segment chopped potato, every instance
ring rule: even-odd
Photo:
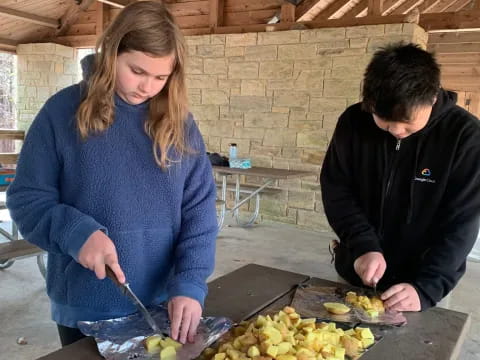
[[[154,335],[145,339],[144,342],[145,347],[148,353],[152,354],[159,353],[164,353],[166,359],[168,356],[168,360],[174,360],[175,358],[176,350],[181,348],[182,344],[168,337],[166,338],[162,336],[158,335]],[[215,353],[216,350],[210,349],[211,353]],[[170,350],[162,351],[168,348],[172,348]]]
[[[347,306],[341,303],[331,302],[327,302],[323,304],[323,305],[327,311],[333,314],[336,314],[340,315],[348,313],[351,309]]]
[[[200,360],[345,360],[346,356],[352,359],[358,358],[365,349],[374,343],[374,337],[369,328],[358,327],[354,329],[344,330],[336,327],[336,323],[316,323],[316,318],[302,319],[293,307],[287,307],[273,316],[265,316],[261,315],[247,323],[241,323],[238,327],[233,329],[218,342],[216,349],[208,348],[201,355]]]
[[[375,296],[371,297],[364,296],[362,295],[358,296],[355,292],[347,292],[345,297],[345,301],[350,304],[357,308],[362,310],[371,317],[379,317],[377,316],[385,311],[383,302],[381,299]]]
[[[167,346],[162,349],[160,353],[160,359],[163,360],[176,360],[176,350],[174,346]]]

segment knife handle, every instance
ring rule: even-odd
[[[115,274],[112,269],[111,269],[109,265],[105,264],[106,276],[114,282],[118,287],[123,288],[124,285],[119,282]]]

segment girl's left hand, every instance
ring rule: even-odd
[[[405,283],[401,283],[393,286],[386,290],[381,296],[381,298],[384,302],[385,308],[398,311],[421,311],[421,305],[419,296],[416,290],[411,284]]]
[[[202,314],[202,307],[198,301],[188,297],[182,296],[177,296],[170,299],[168,303],[168,311],[171,324],[171,336],[173,339],[185,344],[188,338],[188,342],[192,343],[197,332],[197,328]]]

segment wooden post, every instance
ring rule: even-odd
[[[381,16],[383,13],[383,0],[368,0],[368,15],[379,16]]]
[[[209,0],[209,21],[210,33],[214,33],[216,28],[222,26],[223,24],[224,10],[225,0]]]
[[[103,31],[106,26],[107,20],[108,10],[107,5],[101,2],[97,2],[96,5],[96,34],[97,40],[103,33]]]
[[[280,15],[281,22],[295,22],[295,16],[296,6],[291,3],[285,1],[282,5],[281,8],[281,17]]]

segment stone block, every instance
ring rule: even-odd
[[[307,109],[309,102],[309,95],[307,92],[295,91],[284,91],[276,90],[274,96],[274,106],[283,106],[288,107],[303,108]]]
[[[271,147],[263,146],[252,141],[250,151],[251,154],[268,156],[270,158],[275,156],[277,157],[281,155],[281,147]],[[273,162],[273,167],[277,168]]]
[[[369,40],[367,47],[367,51],[369,52],[373,52],[377,51],[380,47],[383,47],[392,43],[403,41],[408,43],[412,40],[410,35],[390,35],[386,37],[371,37]]]
[[[299,120],[297,121],[289,121],[288,127],[292,129],[293,129],[304,132],[305,131],[314,131],[321,130],[322,128],[322,122],[320,121],[315,121]]]
[[[288,123],[288,114],[284,113],[273,113],[269,112],[261,113],[252,112],[248,113],[245,113],[244,126],[251,128],[269,128],[267,129],[276,128],[286,128]]]
[[[318,148],[319,150],[326,151],[328,144],[328,138],[325,130],[318,130],[316,131],[310,131],[302,132],[298,133],[297,138],[297,146],[302,147]]]
[[[368,42],[369,38],[353,38],[349,39],[349,47],[352,48],[359,48],[366,49]]]
[[[51,61],[28,61],[28,65],[27,70],[30,72],[38,71],[41,72],[50,72],[54,71],[55,67],[55,63]]]
[[[290,31],[268,32],[258,33],[258,38],[257,45],[266,45],[271,44],[275,45],[282,44],[296,44],[300,42],[300,31],[296,30]]]
[[[18,44],[16,47],[16,52],[20,59],[20,55],[31,54],[32,52],[32,45],[34,44],[29,43],[27,44]]]
[[[322,165],[325,157],[325,151],[317,150],[313,150],[305,149],[301,157],[301,162],[309,164]]]
[[[202,104],[224,105],[229,104],[229,93],[222,90],[219,90],[203,89],[202,92]]]
[[[190,57],[188,60],[186,68],[186,74],[203,74],[204,70],[204,61],[202,58],[194,57]]]
[[[323,86],[324,70],[318,70],[316,71],[302,71],[299,75],[295,81],[294,85],[295,89],[304,90],[320,90],[320,96],[323,90]]]
[[[310,100],[310,111],[313,112],[327,113],[334,112],[344,111],[346,108],[346,100],[343,98],[316,98],[312,97]]]
[[[240,92],[242,96],[265,96],[265,85],[264,81],[258,80],[242,80],[241,85],[241,90]]]
[[[55,44],[55,54],[65,58],[73,59],[75,54],[74,49],[74,48],[58,44]]]
[[[200,121],[217,120],[218,120],[219,116],[219,107],[216,105],[197,105],[195,106],[191,106],[190,109],[191,113],[193,114],[194,118]]]
[[[243,46],[256,45],[257,43],[257,33],[240,33],[238,34],[227,34],[226,37],[226,46],[229,47]]]
[[[297,225],[310,229],[318,231],[332,231],[324,214],[308,210],[298,209],[297,214]]]
[[[345,39],[346,35],[346,31],[345,28],[322,28],[318,29],[313,29],[305,30],[301,31],[301,43],[316,43],[320,42],[340,40]]]
[[[241,81],[243,80],[237,79],[219,79],[218,82],[218,88],[221,89],[240,89],[241,87]]]
[[[32,44],[31,53],[34,54],[55,54],[55,48],[56,44],[52,43],[34,43]]]
[[[259,67],[257,62],[242,62],[240,63],[230,63],[228,69],[228,77],[231,79],[257,79],[258,77]]]
[[[339,117],[341,114],[341,112],[337,113],[323,114],[323,121],[322,128],[326,130],[334,130],[338,121]]]
[[[222,34],[213,34],[210,36],[211,40],[211,44],[225,44],[226,42],[226,35]]]
[[[278,60],[301,59],[309,59],[317,57],[317,46],[314,44],[296,44],[294,45],[278,45]]]
[[[263,139],[265,130],[264,129],[254,128],[235,128],[234,131],[234,136],[235,138],[244,139]]]
[[[386,35],[397,34],[401,34],[403,30],[403,24],[386,24],[385,27],[385,33]]]
[[[231,123],[227,121],[215,121],[210,128],[209,133],[210,136],[218,136],[223,138],[226,137],[232,137],[233,135],[233,131],[234,129]]]
[[[233,47],[226,47],[225,50],[225,57],[241,57],[243,60],[243,56],[245,55],[245,47],[237,46]]]
[[[312,192],[302,191],[288,190],[288,207],[298,208],[301,209],[314,210],[315,202],[314,197]]]
[[[211,42],[211,36],[209,35],[200,35],[198,36],[187,36],[185,37],[187,45],[191,46],[196,45],[203,45],[210,44]]]
[[[264,79],[283,79],[292,77],[293,71],[293,61],[266,61],[260,63],[259,78]]]
[[[267,87],[268,91],[277,90],[293,89],[294,87],[294,80],[292,79],[287,79],[285,80],[267,80]]]
[[[357,26],[347,27],[346,30],[346,38],[359,38],[359,37],[363,38],[373,36],[383,36],[385,33],[385,25],[381,24],[382,25],[371,25]]]
[[[329,79],[324,79],[324,97],[336,97],[347,98],[352,97],[350,98],[358,97],[361,91],[360,80]]]
[[[205,58],[203,61],[203,72],[206,74],[227,74],[228,68],[227,60],[224,58]]]
[[[192,88],[201,89],[210,88],[217,88],[217,77],[213,75],[201,75],[191,74],[186,77],[187,88]]]
[[[223,45],[198,45],[197,47],[196,54],[197,56],[210,57],[223,57],[224,55],[225,46]]]
[[[245,49],[245,53],[244,55],[246,60],[277,60],[277,45],[259,45],[257,46],[247,46]]]
[[[230,108],[232,111],[253,112],[270,112],[272,104],[271,103],[271,98],[256,96],[231,96],[230,101]]]
[[[324,69],[330,69],[332,66],[332,58],[328,56],[321,56],[323,57],[318,57],[314,59],[308,60],[295,60],[294,65],[294,70],[295,72],[306,71],[316,71]]]
[[[297,134],[296,130],[284,128],[284,129],[279,128],[277,129],[266,129],[265,136],[262,145],[265,146],[296,146],[296,134]]]

